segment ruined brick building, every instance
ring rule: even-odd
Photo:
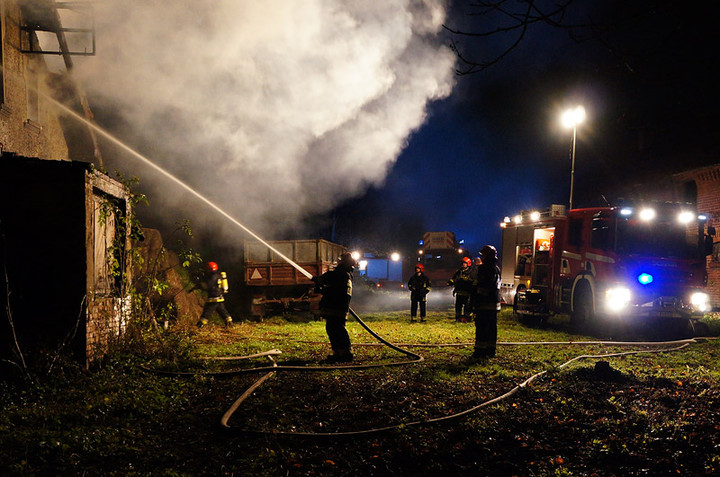
[[[96,170],[92,163],[103,165],[93,130],[62,115],[55,102],[60,101],[89,118],[89,107],[80,86],[71,80],[73,49],[71,35],[84,35],[91,48],[83,48],[79,54],[93,53],[94,33],[90,28],[62,26],[62,8],[73,8],[71,18],[83,18],[86,12],[74,4],[57,3],[52,0],[0,0],[0,25],[2,41],[0,52],[0,357],[4,363],[21,364],[40,354],[48,355],[67,349],[87,364],[100,355],[124,331],[126,300],[121,285],[130,273],[129,263],[122,259],[131,246],[126,231],[129,209],[128,192],[121,184]],[[53,70],[47,65],[50,57],[61,59],[61,68]]]

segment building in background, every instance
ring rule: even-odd
[[[676,200],[695,203],[699,212],[708,214],[708,225],[714,227],[720,234],[720,164],[713,165],[694,169],[672,175]],[[707,289],[714,309],[720,309],[720,235],[715,235],[712,254],[707,257],[707,264],[708,280]]]

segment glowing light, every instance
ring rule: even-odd
[[[353,251],[352,253],[351,251],[351,255],[354,260],[358,261],[361,257],[362,256],[360,252],[358,251]]]
[[[561,119],[563,125],[568,128],[574,128],[585,120],[586,116],[585,110],[583,106],[578,106],[573,109],[567,110],[562,114]]]
[[[709,311],[710,307],[709,301],[709,297],[706,293],[700,292],[695,292],[691,297],[691,303],[694,309],[701,312]]]
[[[520,215],[516,215],[513,220],[516,224],[520,224],[522,221],[522,217]]]
[[[510,217],[509,216],[505,216],[507,217],[504,217],[503,221],[506,223],[510,223],[511,221]]]
[[[532,221],[536,221],[539,220],[540,216],[540,212],[536,211],[533,211],[530,215],[530,217]]]
[[[631,208],[623,208],[620,210],[620,214],[624,216],[627,216],[632,215],[633,211]]]
[[[367,269],[368,261],[366,260],[361,260],[358,262],[359,268],[359,270],[363,271]]]
[[[678,216],[678,221],[683,224],[686,224],[691,222],[695,220],[695,215],[693,212],[687,211],[682,211]]]
[[[640,219],[644,221],[649,221],[653,220],[656,216],[656,212],[654,209],[650,208],[646,208],[642,210],[641,210],[639,214]]]
[[[424,251],[423,250],[419,250],[418,253],[418,255],[423,255],[424,253]]]
[[[647,285],[653,282],[654,278],[651,274],[645,273],[641,273],[637,278],[638,282],[643,285]]]
[[[465,251],[461,248],[458,248],[457,252],[459,253],[457,254],[461,254]]]
[[[698,216],[698,220],[703,221],[707,220],[707,216],[705,214],[701,214],[699,215]]]
[[[390,257],[391,257],[391,260],[396,262],[400,260],[400,254],[396,252],[393,252]]]
[[[631,297],[631,293],[629,289],[624,287],[615,287],[607,290],[605,296],[605,302],[608,310],[617,312],[623,310],[630,303]]]

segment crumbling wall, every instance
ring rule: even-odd
[[[48,83],[49,73],[43,55],[22,53],[21,28],[23,21],[19,3],[11,0],[0,2],[0,19],[2,23],[2,50],[0,54],[2,65],[2,79],[0,86],[0,140],[4,149],[24,156],[58,160],[68,160],[68,148],[60,121],[58,109],[47,98],[52,92]]]
[[[196,323],[202,311],[204,300],[200,293],[188,291],[194,286],[182,275],[180,261],[176,253],[164,248],[161,233],[155,229],[143,228],[144,240],[133,244],[143,258],[143,263],[136,266],[134,272],[136,279],[136,287],[147,287],[147,279],[154,276],[168,284],[168,288],[160,294],[156,293],[150,295],[150,299],[153,309],[157,310],[169,303],[175,307],[176,313],[175,319],[183,323]]]

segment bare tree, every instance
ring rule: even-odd
[[[571,30],[576,30],[589,27],[589,25],[568,22],[568,11],[576,0],[566,0],[559,2],[540,0],[514,0],[480,1],[470,1],[457,18],[467,21],[468,27],[456,27],[449,25],[444,25],[445,30],[452,34],[451,49],[457,54],[461,65],[455,70],[459,76],[480,72],[498,63],[520,45],[530,29],[538,25],[544,25]],[[494,38],[500,38],[501,46],[500,51],[490,54],[487,59],[478,59],[478,50],[472,42],[469,47],[462,44],[458,37],[464,37],[471,40]]]

